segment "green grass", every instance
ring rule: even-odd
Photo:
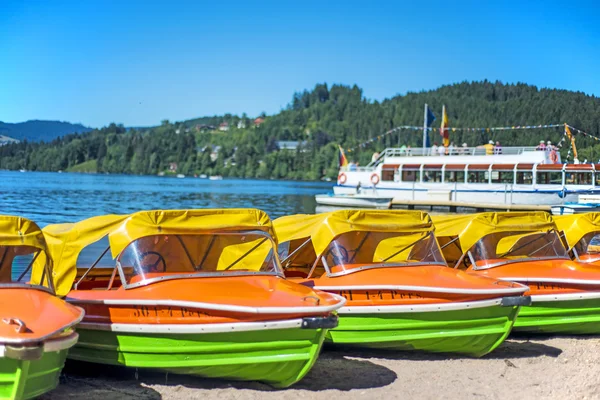
[[[89,173],[96,173],[97,171],[97,160],[88,160],[88,161],[75,165],[71,167],[66,170],[68,172]]]

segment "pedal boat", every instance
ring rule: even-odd
[[[69,352],[69,358],[88,362],[140,368],[155,368],[175,373],[239,380],[262,381],[277,387],[286,387],[300,380],[311,368],[319,354],[327,329],[337,326],[336,310],[344,304],[344,297],[314,290],[285,279],[277,256],[276,245],[272,236],[272,224],[265,212],[249,209],[146,211],[126,216],[102,216],[67,225],[49,226],[44,230],[57,271],[55,278],[59,293],[67,295],[67,301],[86,309],[86,318],[77,326],[81,341]]]
[[[531,296],[532,304],[521,309],[514,327],[514,331],[567,334],[600,334],[600,268],[571,260],[560,238],[556,224],[549,214],[541,212],[500,212],[460,216],[433,216],[437,235],[447,262],[456,268],[475,274],[528,285],[530,289],[527,294]]]
[[[521,305],[530,300],[522,295],[528,288],[522,285],[474,275],[447,267],[434,236],[434,227],[428,214],[418,211],[374,211],[344,210],[315,215],[298,215],[283,217],[273,221],[279,242],[279,251],[286,276],[309,287],[345,297],[348,303],[339,310],[339,326],[328,333],[326,339],[334,344],[401,350],[419,350],[432,352],[459,353],[477,357],[485,355],[503,342],[510,332]]]
[[[35,259],[46,250],[44,239],[41,231],[35,223],[24,218],[12,216],[0,216],[0,399],[29,399],[39,396],[57,387],[68,349],[74,345],[78,337],[72,327],[83,318],[83,310],[69,304],[55,296],[51,283],[47,278],[51,272],[51,265],[45,264],[35,272],[39,274],[34,281],[27,283]]]

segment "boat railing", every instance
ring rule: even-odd
[[[376,165],[378,161],[386,157],[424,156],[437,156],[442,155],[438,149],[432,148],[387,148],[371,163],[368,165]],[[443,155],[450,156],[478,156],[487,154],[487,149],[484,147],[450,147],[445,149],[445,153]],[[523,146],[521,147],[494,147],[492,151],[496,155],[519,155],[528,152],[536,151],[536,147],[532,146]]]
[[[367,166],[361,167],[351,162],[348,166],[339,169],[343,172],[347,171],[354,172],[368,172],[372,171],[387,158],[396,157],[409,157],[413,156],[417,157],[428,156],[481,156],[490,155],[485,147],[480,146],[478,147],[458,147],[446,148],[442,155],[437,148],[387,148],[382,152],[372,161]],[[538,149],[534,146],[521,146],[519,147],[494,147],[492,150],[492,155],[520,155],[527,152],[534,152]]]

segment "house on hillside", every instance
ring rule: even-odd
[[[196,124],[195,127],[196,131],[201,132],[199,131],[214,130],[216,129],[216,127],[212,125],[202,124]]]
[[[264,124],[265,119],[261,117],[259,117],[254,120],[254,126],[257,127],[261,125],[263,122]]]
[[[221,148],[221,146],[213,146],[210,154],[210,158],[212,162],[214,162],[216,161],[218,157],[218,153]]]
[[[221,122],[223,123],[219,124],[219,131],[223,131],[224,132],[229,131],[229,123],[227,122]]]
[[[177,167],[178,167],[177,163],[171,162],[173,163],[169,163],[169,172],[176,173],[177,171]]]
[[[237,123],[237,128],[240,129],[244,129],[246,128],[246,124],[244,120],[243,119],[239,119],[241,120]]]
[[[277,146],[280,151],[286,150],[289,151],[295,151],[300,147],[305,147],[305,146],[307,142],[305,141],[277,141]],[[301,149],[302,152],[306,151],[305,149]]]

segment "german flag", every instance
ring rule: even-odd
[[[344,167],[348,166],[348,161],[345,155],[344,151],[341,146],[338,145],[339,149],[339,165],[340,167]]]

